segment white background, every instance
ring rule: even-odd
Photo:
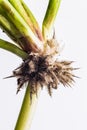
[[[31,130],[87,130],[87,1],[85,0],[62,0],[61,4],[55,23],[56,36],[61,45],[62,43],[65,45],[63,50],[60,56],[62,58],[60,59],[72,60],[76,61],[74,64],[75,67],[80,67],[80,70],[79,70],[75,72],[80,78],[81,79],[76,79],[76,83],[74,84],[72,88],[64,88],[61,84],[56,92],[55,90],[54,90],[52,99],[49,96],[46,90],[43,90],[40,96],[38,103],[36,112],[32,123]],[[14,130],[14,128],[21,105],[25,90],[21,91],[17,96],[16,93],[16,87],[17,89],[16,79],[10,79],[4,80],[3,78],[6,76],[10,75],[15,68],[21,63],[21,59],[14,55],[8,52],[1,49],[0,50],[0,130]],[[44,16],[45,11],[48,0],[36,0],[25,0],[25,1],[29,6],[32,10],[40,24],[41,25],[42,20]],[[0,38],[4,39],[9,40],[6,36],[6,35],[1,32],[3,31],[0,31]]]

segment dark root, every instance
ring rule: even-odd
[[[65,86],[71,86],[72,82],[74,82],[74,78],[73,80],[74,74],[73,76],[72,71],[75,69],[71,67],[71,63],[73,62],[69,61],[60,61],[62,62],[56,61],[58,60],[53,61],[53,57],[48,55],[42,55],[31,53],[28,58],[24,61],[23,62],[20,66],[20,67],[13,71],[13,77],[17,77],[17,85],[18,83],[17,94],[26,82],[29,83],[30,90],[30,94],[32,98],[32,94],[37,94],[38,90],[38,86],[40,86],[42,89],[44,85],[45,86],[46,86],[48,90],[50,96],[52,93],[52,88],[57,89],[59,83],[61,83]]]

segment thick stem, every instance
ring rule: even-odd
[[[48,39],[53,27],[56,16],[60,5],[61,0],[49,0],[48,8],[47,9],[46,14],[43,21],[42,28],[43,35],[45,40],[47,40]]]
[[[28,56],[28,54],[15,45],[6,41],[5,41],[1,39],[0,40],[0,48],[4,49],[10,52],[11,52],[16,55],[23,59],[26,59]]]
[[[30,94],[30,90],[29,85],[26,90],[25,96],[23,102],[20,112],[16,125],[14,130],[30,130],[30,128],[32,120],[35,110],[38,98],[37,100],[37,98],[35,94],[32,95],[32,103],[31,101]]]

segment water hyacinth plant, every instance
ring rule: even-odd
[[[39,24],[35,18],[33,14],[29,8],[23,0],[0,0],[0,26],[3,31],[13,40],[13,44],[0,38],[0,48],[7,50],[15,54],[20,57],[23,61],[19,67],[13,71],[12,75],[6,78],[16,77],[17,79],[17,85],[18,85],[17,89],[17,93],[20,91],[24,84],[26,84],[26,91],[21,109],[19,115],[16,125],[14,130],[29,130],[34,112],[35,108],[38,98],[37,96],[38,94],[44,86],[46,86],[48,90],[49,95],[51,96],[52,94],[52,89],[57,89],[57,88],[60,83],[64,85],[65,86],[71,86],[72,82],[74,82],[74,75],[72,72],[75,68],[71,67],[72,61],[57,61],[59,60],[55,57],[58,57],[59,53],[59,45],[55,37],[55,33],[53,33],[53,35],[50,39],[50,33],[52,32],[54,23],[60,4],[61,0],[49,0],[48,5],[45,16],[43,20],[42,27],[42,29],[40,29]]]

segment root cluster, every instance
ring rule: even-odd
[[[31,99],[32,98],[32,94],[37,94],[38,90],[38,86],[39,87],[43,88],[44,86],[47,87],[49,94],[50,95],[52,95],[52,88],[55,89],[57,89],[59,84],[63,84],[63,86],[71,86],[71,85],[74,81],[73,77],[74,78],[75,77],[72,72],[74,69],[75,68],[71,67],[72,61],[61,61],[55,60],[53,63],[53,57],[48,55],[41,55],[33,53],[31,53],[27,59],[23,61],[23,62],[17,69],[13,71],[13,77],[16,77],[17,79],[18,88],[17,89],[17,94],[26,82],[30,83],[29,84],[30,90]]]

